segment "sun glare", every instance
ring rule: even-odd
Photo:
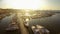
[[[38,9],[44,6],[45,5],[45,1],[43,0],[5,0],[8,2],[6,2],[8,6],[14,9]]]

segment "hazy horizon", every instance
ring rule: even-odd
[[[32,9],[37,10],[35,9],[42,10],[60,10],[60,0],[0,0],[0,8],[8,9],[6,8],[11,9]]]

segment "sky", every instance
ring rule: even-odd
[[[6,8],[19,9],[33,9],[46,10],[60,10],[60,0],[0,0],[0,8],[5,8],[6,10]]]

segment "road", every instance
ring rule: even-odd
[[[9,27],[8,26],[12,20],[14,18],[15,14],[11,14],[13,15],[7,16],[1,20],[0,21],[0,34],[29,34],[29,32],[27,28],[25,27],[23,23],[24,23],[23,19],[19,14],[15,15],[17,16],[17,22],[20,29],[15,31],[6,32],[5,29],[5,27]]]
[[[29,33],[26,27],[25,28],[23,22],[24,24],[23,19],[19,14],[17,14],[18,20],[18,21],[20,24],[20,28],[21,34],[29,34]]]

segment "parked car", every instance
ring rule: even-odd
[[[38,25],[34,25],[36,26],[32,26],[31,28],[34,34],[49,34],[50,31],[42,26]]]
[[[27,27],[29,27],[29,19],[27,17],[24,22],[24,26]]]
[[[0,34],[8,34],[6,33],[10,34],[9,33],[11,34],[16,32],[16,33],[20,32],[20,28],[18,24],[16,15],[14,14],[10,14],[12,15],[6,16],[2,19],[0,21]],[[3,16],[3,15],[2,14],[2,16]]]

